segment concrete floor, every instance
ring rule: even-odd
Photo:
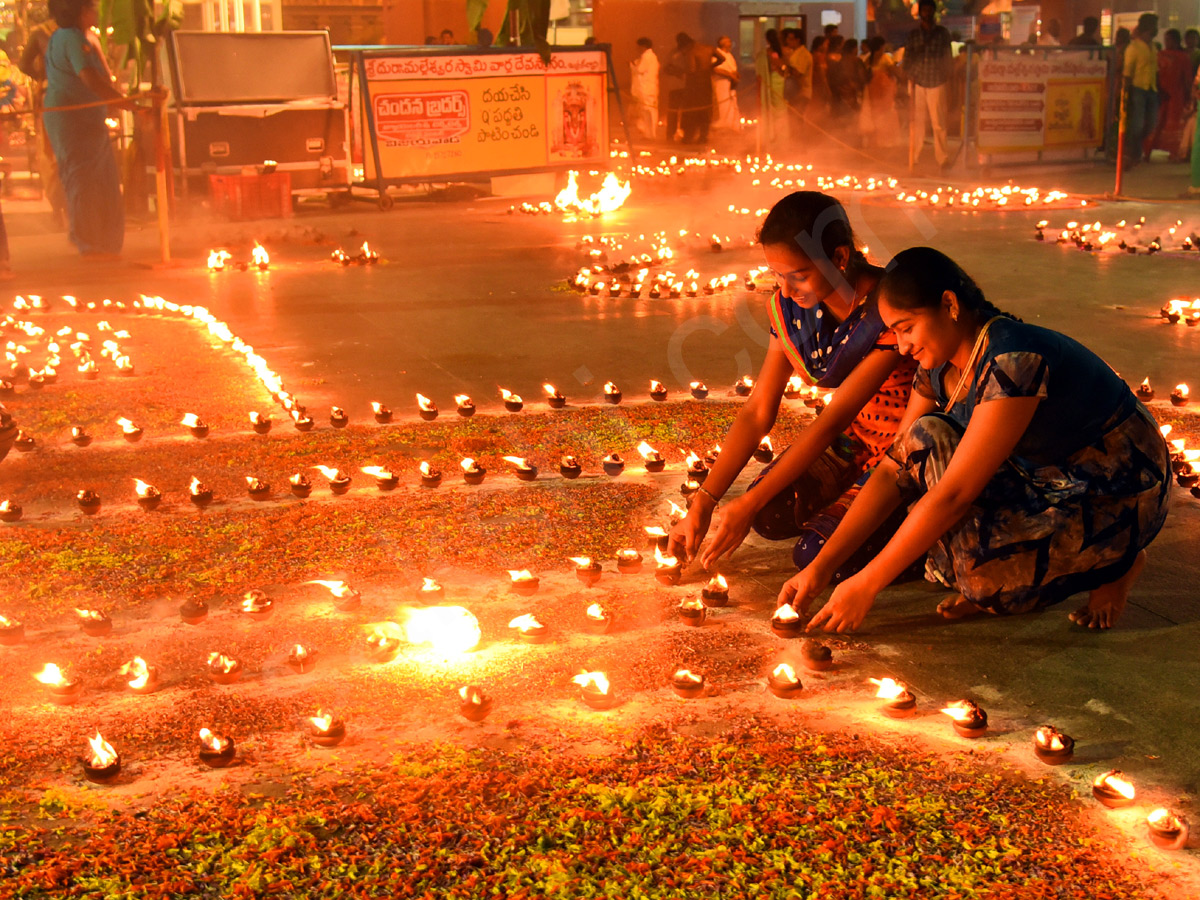
[[[639,184],[625,209],[600,221],[564,223],[559,216],[530,217],[506,213],[513,198],[492,198],[461,189],[437,199],[405,198],[388,214],[363,203],[338,212],[315,206],[287,222],[221,223],[197,211],[176,225],[174,252],[182,268],[156,269],[157,235],[151,224],[129,228],[125,261],[90,265],[78,259],[40,204],[4,201],[16,277],[11,291],[129,299],[139,291],[205,305],[257,348],[314,409],[330,402],[361,410],[373,399],[403,408],[419,389],[448,407],[454,392],[470,392],[482,406],[496,400],[499,385],[534,398],[548,379],[569,395],[595,397],[610,378],[633,394],[657,377],[674,390],[699,377],[716,391],[758,368],[766,343],[764,295],[736,294],[676,301],[596,299],[557,288],[582,265],[576,242],[583,235],[692,231],[741,238],[743,247],[712,255],[704,240],[681,252],[674,271],[694,266],[707,277],[757,266],[760,253],[746,244],[758,220],[726,214],[727,206],[768,207],[779,194],[730,176]],[[892,589],[881,599],[863,636],[920,693],[938,696],[970,693],[996,706],[1057,724],[1080,740],[1080,762],[1101,761],[1168,788],[1194,794],[1200,781],[1200,653],[1200,609],[1193,556],[1200,534],[1198,502],[1177,490],[1173,511],[1119,628],[1103,635],[1074,629],[1065,619],[1070,603],[1042,615],[947,625],[930,614],[940,595],[927,585]],[[1088,344],[1133,382],[1147,375],[1162,388],[1200,380],[1196,365],[1200,329],[1166,328],[1156,311],[1167,298],[1198,291],[1200,258],[1095,257],[1032,240],[1037,212],[978,213],[928,212],[847,198],[856,227],[877,259],[914,244],[933,244],[960,261],[994,301],[1031,321],[1063,330]],[[1131,173],[1125,188],[1146,200],[1100,204],[1097,211],[1049,214],[1051,222],[1148,218],[1147,235],[1179,220],[1200,229],[1200,205],[1170,200],[1187,182],[1182,167],[1148,166]],[[208,247],[229,243],[245,247],[254,236],[264,240],[278,263],[269,275],[203,272]],[[1016,183],[1099,193],[1110,186],[1111,171],[1090,170],[1012,175]],[[331,246],[304,241],[314,230],[349,248],[368,238],[386,257],[378,267],[339,269],[326,262]],[[777,585],[786,576],[787,553],[753,544],[739,553],[762,582]],[[959,184],[1003,183],[1004,177],[957,177]]]

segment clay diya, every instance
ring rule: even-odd
[[[1074,739],[1049,725],[1044,725],[1037,729],[1034,736],[1034,751],[1039,760],[1049,765],[1062,765],[1072,760],[1075,743]]]
[[[474,415],[476,407],[469,395],[461,394],[455,395],[456,409],[458,415],[463,418],[468,418]]]
[[[365,466],[360,468],[360,471],[375,479],[375,483],[378,490],[382,492],[389,492],[393,490],[398,486],[399,480],[397,475],[384,467],[380,466]]]
[[[590,557],[573,557],[569,559],[575,564],[575,574],[577,579],[586,586],[590,587],[596,585],[602,576],[602,569],[601,564]]]
[[[340,496],[345,494],[349,491],[352,479],[348,474],[341,472],[340,468],[317,465],[313,467],[321,471],[328,481],[328,485],[332,494]]]
[[[47,663],[40,672],[33,677],[46,687],[49,699],[54,705],[65,706],[74,705],[80,697],[82,688],[81,683],[69,679],[57,665],[52,663]]]
[[[209,728],[201,728],[198,734],[199,745],[198,758],[205,765],[211,768],[223,768],[229,766],[234,759],[236,751],[234,740],[226,736],[214,734]]]
[[[103,637],[112,632],[112,619],[101,610],[76,608],[75,611],[81,630],[86,634],[93,637]]]
[[[715,574],[701,591],[701,599],[706,607],[713,608],[721,608],[727,606],[729,597],[727,580],[721,574]]]
[[[1185,384],[1181,383],[1175,387],[1170,396],[1170,400],[1173,406],[1180,407],[1188,405],[1190,397],[1189,387]]]
[[[213,502],[214,496],[214,492],[193,475],[189,487],[189,498],[192,504],[202,509],[208,506]]]
[[[546,383],[543,388],[547,396],[547,404],[552,409],[561,409],[565,407],[566,401],[566,397],[558,391],[556,387],[552,384]]]
[[[786,663],[781,663],[774,668],[768,677],[768,687],[772,694],[781,699],[790,700],[797,699],[802,693],[803,687],[793,667]]]
[[[311,494],[312,488],[311,480],[304,473],[296,473],[289,477],[289,489],[293,495],[301,499],[307,498]]]
[[[623,575],[634,574],[641,571],[643,563],[642,555],[636,549],[624,549],[617,552],[616,556],[618,572]]]
[[[183,603],[179,609],[180,616],[183,622],[190,625],[195,625],[200,623],[207,617],[209,610],[209,606],[205,600],[197,598],[190,598]]]
[[[605,634],[611,629],[612,617],[604,607],[598,603],[593,603],[586,610],[585,622],[587,630],[593,634]]]
[[[532,614],[525,614],[512,619],[507,626],[517,630],[520,640],[524,643],[537,644],[544,643],[549,637],[548,628]]]
[[[259,621],[269,618],[273,612],[274,605],[272,600],[261,589],[251,589],[244,594],[241,606],[241,611],[250,618]]]
[[[1136,796],[1135,787],[1125,778],[1124,773],[1119,770],[1111,770],[1096,777],[1093,782],[1093,796],[1107,808],[1114,809],[1127,807],[1133,803]]]
[[[800,646],[802,664],[811,671],[826,671],[833,665],[832,652],[828,646],[814,639],[805,639]]]
[[[195,415],[187,412],[181,420],[181,424],[187,428],[192,437],[199,439],[203,439],[207,437],[209,433],[209,426]]]
[[[420,418],[425,421],[433,421],[438,417],[439,411],[435,402],[418,392],[417,397]]]
[[[120,773],[121,765],[119,756],[110,744],[97,732],[94,738],[89,739],[89,755],[79,757],[85,778],[90,782],[98,784],[109,784],[118,777]]]
[[[646,471],[652,473],[659,473],[664,470],[666,463],[661,454],[652,447],[646,441],[642,441],[637,448],[644,461]]]
[[[269,433],[272,426],[272,419],[268,416],[264,416],[256,411],[249,412],[249,417],[254,433],[261,435]]]
[[[147,512],[157,510],[162,500],[162,493],[158,488],[143,481],[135,478],[135,485],[136,501],[139,507]]]
[[[332,427],[339,429],[345,428],[349,422],[348,416],[344,409],[339,406],[332,406],[330,412],[329,420]]]
[[[749,376],[745,376],[734,384],[734,391],[737,396],[745,397],[749,396],[752,391],[754,384],[753,378]]]
[[[682,570],[682,563],[676,558],[672,556],[664,556],[656,546],[655,551],[656,568],[655,577],[658,582],[665,586],[672,586],[677,585],[681,578]]]
[[[574,455],[564,455],[560,462],[560,474],[567,479],[575,479],[579,477],[582,471],[581,463]]]
[[[0,645],[9,646],[19,645],[24,640],[25,634],[25,628],[23,623],[18,620],[0,614]]]
[[[706,609],[702,601],[698,598],[689,598],[682,600],[678,608],[678,614],[681,624],[690,627],[699,627],[703,625],[706,619]]]
[[[482,483],[486,475],[486,469],[471,458],[464,458],[460,463],[463,473],[465,483],[469,485],[478,485]]]
[[[769,435],[764,437],[757,447],[753,452],[753,458],[757,461],[764,464],[770,463],[774,458],[774,449]]]
[[[71,442],[78,447],[88,447],[93,441],[93,437],[82,426],[73,426],[71,430]]]
[[[310,671],[315,664],[315,653],[301,644],[297,643],[291,649],[286,660],[288,667],[298,674],[304,674]]]
[[[690,382],[690,389],[691,395],[694,399],[701,400],[707,398],[709,391],[708,387],[703,382],[697,381]]]
[[[387,406],[374,400],[371,404],[375,421],[380,424],[387,424],[392,422],[393,418],[393,413]]]
[[[616,405],[620,403],[622,398],[622,392],[612,381],[605,383],[603,391],[605,401],[612,405]]]
[[[959,736],[967,738],[977,738],[982,736],[986,733],[988,725],[987,712],[971,700],[963,699],[952,703],[941,709],[942,713],[950,717],[955,731]]]
[[[624,471],[625,463],[618,453],[614,452],[606,456],[602,461],[603,470],[609,477],[615,477],[619,475]]]
[[[309,718],[310,727],[309,734],[310,741],[317,746],[325,748],[337,747],[344,739],[346,734],[344,723],[334,717],[332,713],[328,713],[322,709],[318,711],[317,715]]]
[[[510,585],[513,591],[519,595],[524,596],[531,596],[537,592],[540,581],[527,570],[507,570],[511,581]]]
[[[667,400],[668,396],[668,392],[665,386],[660,382],[656,380],[651,380],[650,385],[650,396],[653,401],[658,402],[663,402]]]
[[[901,719],[910,717],[915,713],[916,703],[915,696],[909,691],[903,682],[898,682],[890,678],[877,679],[871,678],[870,681],[879,687],[875,696],[885,701],[883,710],[890,718]]]
[[[771,620],[771,627],[772,633],[781,638],[792,639],[799,637],[803,634],[803,624],[799,614],[791,605],[785,604],[776,609]]]
[[[134,693],[147,694],[156,691],[160,685],[158,671],[155,667],[149,666],[143,658],[139,656],[122,666],[119,671],[123,675],[129,676],[126,683],[129,690]]]
[[[77,503],[81,511],[86,515],[94,515],[99,512],[101,505],[101,500],[99,496],[95,491],[88,489],[83,489],[77,492],[76,497]]]
[[[675,693],[680,697],[686,699],[693,699],[703,695],[705,688],[705,680],[703,675],[694,673],[687,669],[679,669],[671,676],[671,685]]]
[[[481,722],[489,715],[494,701],[479,687],[474,685],[468,685],[460,688],[459,693],[460,702],[459,711],[460,715],[472,722]]]
[[[0,521],[12,523],[20,520],[23,514],[23,508],[24,507],[6,498],[4,501],[0,501]]]
[[[1189,824],[1185,819],[1164,808],[1160,808],[1151,812],[1147,818],[1148,831],[1152,843],[1161,849],[1172,850],[1182,849],[1187,843],[1189,834]]]
[[[215,683],[225,685],[234,684],[240,680],[243,669],[242,665],[239,661],[214,651],[209,654],[207,662],[207,669],[209,677]]]
[[[599,710],[610,709],[614,702],[610,683],[604,672],[592,671],[594,672],[583,672],[572,679],[580,688],[580,698],[588,707]]]
[[[515,467],[515,473],[518,480],[529,482],[536,480],[538,474],[538,470],[536,466],[529,463],[524,458],[513,456],[505,456],[504,459]]]
[[[429,488],[436,488],[441,485],[443,477],[441,471],[432,467],[428,461],[423,461],[420,465],[420,479],[422,487]]]

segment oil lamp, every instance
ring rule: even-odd
[[[208,604],[205,600],[198,598],[190,598],[180,605],[179,611],[181,619],[185,624],[194,625],[199,624],[207,617],[209,610]]]
[[[1154,398],[1154,391],[1150,384],[1148,376],[1138,387],[1135,392],[1136,398],[1144,402],[1148,402]]]
[[[764,464],[770,463],[774,458],[774,449],[769,435],[764,437],[753,452],[753,458],[757,461]]]
[[[666,400],[668,396],[668,392],[665,386],[660,382],[656,380],[651,380],[650,385],[650,395],[651,399],[657,402],[662,402]]]
[[[460,464],[464,474],[464,481],[469,485],[478,485],[482,483],[486,474],[486,469],[474,460],[468,457],[463,459]]]
[[[287,665],[298,674],[304,674],[311,671],[315,663],[315,653],[301,644],[298,643],[293,645],[286,660]]]
[[[548,629],[533,614],[524,614],[513,619],[508,623],[508,627],[516,629],[522,642],[526,643],[537,644],[545,642],[548,638]]]
[[[457,394],[455,398],[457,413],[461,418],[468,418],[474,415],[476,408],[469,395],[463,394]]]
[[[685,598],[678,607],[678,613],[681,624],[690,627],[699,627],[704,624],[706,617],[706,609],[702,601],[698,598]]]
[[[392,422],[393,418],[392,411],[386,406],[379,402],[373,401],[371,404],[376,422],[380,424],[386,424]]]
[[[108,742],[107,743],[98,731],[94,738],[89,738],[89,751],[87,755],[79,757],[85,777],[88,781],[98,784],[107,784],[114,780],[120,773],[120,759],[118,754]]]
[[[734,386],[734,391],[737,396],[746,397],[750,395],[754,385],[754,381],[752,377],[747,375],[742,377]]]
[[[703,695],[705,688],[705,680],[703,675],[697,674],[685,668],[677,670],[671,677],[671,684],[674,691],[679,697],[686,699],[693,699]]]
[[[706,607],[713,608],[721,608],[727,606],[729,598],[727,581],[723,575],[715,574],[701,591],[701,599]]]
[[[616,555],[617,565],[618,572],[623,575],[634,574],[641,571],[643,561],[641,554],[635,549],[630,548],[619,550]]]
[[[346,733],[344,723],[334,717],[333,714],[320,709],[317,715],[309,718],[310,728],[309,736],[312,743],[318,746],[328,748],[337,747],[344,739]]]
[[[803,632],[801,619],[799,614],[791,605],[785,604],[776,609],[771,620],[771,631],[778,637],[789,639],[799,637]]]
[[[372,265],[378,262],[379,258],[379,253],[375,250],[369,247],[369,243],[364,241],[360,248],[355,260],[359,265]]]
[[[965,738],[977,738],[982,736],[986,733],[988,725],[988,719],[986,711],[970,700],[964,699],[951,703],[939,711],[951,718],[953,727],[956,733]]]
[[[599,562],[585,556],[586,557],[573,557],[569,559],[575,564],[575,577],[586,586],[590,587],[595,585],[600,580],[602,573],[602,568]]]
[[[665,467],[665,460],[660,453],[653,448],[647,441],[641,441],[637,448],[645,463],[646,472],[655,473],[662,472]]]
[[[10,397],[14,395],[15,389],[13,382],[6,379],[0,378],[0,396]]]
[[[189,486],[189,498],[192,503],[199,508],[204,508],[211,504],[214,498],[213,491],[200,482],[194,475]]]
[[[434,488],[439,487],[442,481],[442,474],[440,470],[432,468],[428,461],[423,461],[420,465],[421,481],[422,486],[428,488]]]
[[[1189,834],[1189,826],[1187,820],[1164,808],[1157,808],[1148,815],[1147,820],[1149,835],[1153,844],[1161,849],[1174,850],[1182,849],[1187,843]]]
[[[95,609],[86,609],[76,608],[75,611],[81,630],[86,634],[93,637],[103,637],[112,632],[112,622],[109,616],[102,611]]]
[[[605,400],[610,404],[615,405],[620,403],[622,398],[622,393],[616,384],[610,381],[604,385],[603,391]]]
[[[52,663],[47,663],[40,672],[33,677],[46,686],[50,700],[53,704],[63,706],[75,704],[81,695],[81,686],[79,682],[69,680],[58,666]]]
[[[444,588],[438,581],[433,578],[425,576],[423,579],[421,587],[417,590],[417,596],[419,601],[425,605],[440,601],[444,595]]]
[[[18,504],[9,499],[0,501],[0,521],[7,522],[14,522],[19,521],[23,513],[23,508]]]
[[[303,433],[311,431],[315,424],[313,418],[298,409],[292,409],[290,412],[295,429]]]
[[[78,365],[77,370],[85,380],[96,380],[98,377],[98,368],[94,359],[86,358]]]
[[[1175,387],[1170,396],[1170,400],[1173,406],[1180,407],[1187,405],[1189,401],[1189,389],[1186,384],[1182,383]]]
[[[19,621],[0,614],[0,645],[11,646],[19,644],[24,640],[25,630],[23,623]]]
[[[400,648],[400,639],[398,635],[392,633],[377,625],[367,639],[367,653],[375,662],[386,663],[395,658]]]
[[[774,668],[768,677],[768,687],[772,694],[781,699],[790,700],[797,699],[802,692],[803,687],[793,667],[787,663],[781,663]]]
[[[515,473],[518,480],[529,482],[536,480],[538,472],[537,466],[528,463],[524,458],[513,456],[505,456],[504,459],[515,467]]]
[[[224,271],[226,264],[233,256],[227,251],[223,250],[211,250],[208,256],[207,263],[208,270],[211,272]]]
[[[123,665],[120,669],[120,674],[128,676],[127,686],[133,693],[144,694],[152,693],[159,688],[160,684],[157,668],[148,665],[144,659],[139,656]]]
[[[224,685],[233,684],[240,680],[243,668],[241,662],[215,651],[209,654],[207,662],[208,675],[215,683]]]
[[[604,634],[608,632],[612,623],[612,616],[600,603],[593,603],[586,609],[585,621],[587,629],[591,634]]]
[[[543,385],[543,389],[546,393],[548,406],[552,409],[562,409],[566,403],[566,399],[565,395],[561,394],[553,384],[547,383]]]
[[[311,480],[304,474],[298,472],[289,477],[288,481],[290,490],[293,495],[302,499],[306,498],[311,494],[312,486]]]
[[[435,653],[448,657],[474,650],[479,644],[482,634],[478,621],[470,611],[460,606],[439,606],[435,607],[414,607],[408,609],[404,632],[410,644],[429,644]]]
[[[344,428],[348,425],[349,421],[348,415],[342,407],[336,405],[331,407],[329,418],[331,426],[338,429]]]
[[[1111,770],[1096,777],[1093,783],[1093,796],[1107,808],[1114,809],[1127,807],[1133,803],[1136,793],[1134,786],[1125,778],[1124,773],[1119,770]]]
[[[258,501],[264,501],[269,499],[271,495],[271,485],[253,476],[245,476],[248,496],[253,500]]]
[[[916,705],[915,696],[909,691],[904,683],[886,677],[882,679],[871,678],[870,681],[877,686],[877,697],[886,701],[882,709],[889,717],[898,719],[907,718],[914,714]]]
[[[1049,765],[1060,765],[1068,762],[1072,759],[1075,743],[1074,739],[1049,725],[1044,725],[1037,729],[1034,736],[1034,753],[1043,762]]]
[[[273,602],[261,589],[252,589],[244,594],[241,607],[243,613],[256,620],[264,620],[270,617],[273,611]]]
[[[485,719],[492,709],[492,699],[479,687],[475,685],[469,685],[459,688],[459,694],[460,702],[459,711],[462,716],[472,722],[479,722]]]
[[[86,447],[92,443],[93,439],[92,435],[87,432],[82,426],[73,426],[71,430],[71,442],[79,447]]]
[[[669,534],[662,526],[646,526],[643,530],[647,539],[647,549],[660,549],[664,551],[668,549],[669,543]]]
[[[185,426],[194,438],[201,439],[207,437],[209,430],[209,426],[192,413],[186,413],[181,420],[181,424]]]
[[[701,400],[707,398],[709,391],[708,387],[702,381],[694,381],[690,383],[690,388],[691,394],[694,399]]]
[[[252,259],[251,264],[260,271],[265,271],[269,268],[270,262],[269,252],[256,241],[252,250]]]
[[[99,496],[95,491],[88,489],[83,489],[77,492],[76,497],[77,503],[81,511],[86,515],[93,515],[99,512],[101,505],[101,500]]]
[[[398,476],[384,467],[378,466],[366,466],[360,468],[360,471],[375,479],[377,489],[382,492],[389,492],[395,489],[398,484]]]
[[[678,584],[682,571],[682,565],[678,559],[673,556],[664,556],[659,548],[655,547],[655,556],[656,564],[655,577],[657,581],[665,586],[672,586]]]
[[[314,580],[307,583],[320,585],[328,589],[333,598],[334,606],[341,611],[351,611],[358,608],[361,603],[361,594],[343,581],[337,580]]]
[[[539,579],[531,574],[528,570],[508,570],[511,582],[511,586],[514,592],[522,596],[531,596],[537,592],[539,585]]]
[[[162,493],[158,488],[143,481],[135,478],[135,488],[138,506],[146,511],[152,511],[158,508],[162,499]]]
[[[708,467],[705,463],[698,455],[693,452],[689,452],[686,457],[688,481],[695,482],[700,486],[704,483],[708,475],[709,471]]]
[[[430,399],[417,392],[417,398],[420,418],[425,421],[432,421],[436,419],[438,415],[438,409],[435,403]]]
[[[618,453],[614,452],[607,456],[602,460],[602,464],[605,474],[611,477],[615,477],[621,474],[624,468],[625,463]]]
[[[520,412],[523,408],[523,400],[520,396],[509,391],[501,387],[500,391],[505,408],[509,412],[513,413]]]
[[[256,411],[249,412],[249,417],[254,433],[262,435],[269,433],[273,422],[269,416],[264,416]]]
[[[605,673],[597,671],[585,672],[573,677],[572,681],[580,687],[580,696],[583,702],[592,709],[603,710],[610,708],[613,704],[613,697],[610,690],[610,683]]]
[[[344,495],[349,491],[351,480],[350,476],[341,472],[338,468],[321,465],[312,466],[317,469],[327,478],[330,490],[335,495]]]
[[[560,473],[564,478],[573,480],[579,477],[582,471],[581,463],[574,455],[564,455],[560,462]]]
[[[225,768],[234,760],[236,750],[234,741],[230,737],[214,734],[209,728],[201,728],[198,734],[198,739],[200,747],[198,754],[199,760],[210,768]]]
[[[721,452],[721,447],[719,444],[715,444],[707,451],[706,451],[703,458],[706,465],[712,467],[717,461]]]

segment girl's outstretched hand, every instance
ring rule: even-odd
[[[861,573],[844,581],[836,587],[829,601],[816,613],[808,624],[806,630],[822,629],[826,631],[842,633],[856,630],[861,624],[872,606],[877,595],[877,591],[867,584]]]

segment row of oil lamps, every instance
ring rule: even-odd
[[[9,340],[5,346],[5,358],[9,368],[0,381],[0,396],[10,396],[15,393],[15,385],[24,383],[31,392],[57,383],[62,365],[61,346],[58,339],[69,340],[68,348],[75,358],[77,372],[86,380],[95,380],[99,375],[98,363],[93,355],[94,345],[90,334],[64,326],[48,341],[42,369],[35,369],[20,358],[32,352],[24,342]],[[134,375],[134,365],[128,354],[121,348],[120,341],[130,338],[129,332],[115,329],[106,320],[96,323],[96,331],[110,333],[102,342],[99,357],[111,360],[117,375]],[[9,331],[22,333],[26,338],[35,339],[45,335],[45,330],[36,324],[7,315],[0,323],[0,335]]]
[[[1058,232],[1054,243],[1061,245],[1070,244],[1086,252],[1100,252],[1112,249],[1133,255],[1138,253],[1141,246],[1138,241],[1146,220],[1144,216],[1132,224],[1123,219],[1108,228],[1098,220],[1089,224],[1071,220]],[[1145,243],[1143,252],[1148,256],[1162,252],[1165,246],[1173,248],[1177,242],[1179,250],[1184,252],[1200,250],[1200,236],[1190,229],[1184,228],[1182,220],[1178,220],[1167,229],[1168,240],[1166,246],[1161,236],[1157,236]],[[1048,220],[1041,220],[1035,226],[1035,241],[1046,241],[1046,231],[1050,224]]]

